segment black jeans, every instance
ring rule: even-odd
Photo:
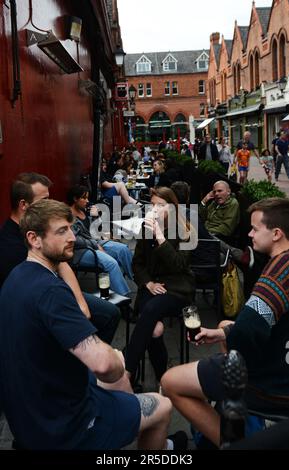
[[[109,344],[111,343],[119,323],[120,319],[120,312],[118,307],[107,301],[96,297],[92,294],[86,293],[82,293],[88,305],[91,315],[91,322],[97,329],[97,336],[103,341]]]
[[[166,347],[163,340],[163,336],[156,338],[152,338],[153,331],[157,322],[165,317],[175,317],[180,315],[182,308],[188,304],[188,300],[169,294],[153,295],[145,288],[138,291],[138,297],[139,317],[129,343],[126,353],[126,369],[130,372],[133,379],[138,367],[139,363],[143,356],[146,350],[148,350],[150,360],[154,369],[158,381],[167,369],[167,364],[168,356]]]

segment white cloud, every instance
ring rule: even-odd
[[[211,33],[217,31],[224,35],[226,39],[232,39],[235,19],[241,27],[249,25],[252,5],[252,0],[242,0],[238,2],[231,0],[142,0],[118,0],[119,19],[122,33],[124,50],[128,53],[176,50],[186,50],[209,49],[209,38]],[[256,0],[256,7],[271,7],[272,0]]]

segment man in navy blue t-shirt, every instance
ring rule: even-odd
[[[28,207],[19,223],[28,246],[28,257],[11,272],[1,289],[0,298],[0,367],[2,404],[11,430],[20,448],[29,449],[116,449],[128,445],[139,433],[139,447],[146,449],[166,449],[166,435],[171,409],[170,400],[155,393],[136,395],[119,391],[104,390],[97,385],[96,378],[118,390],[129,388],[129,382],[125,370],[123,354],[98,339],[95,328],[82,312],[70,288],[56,273],[60,262],[67,261],[72,257],[75,238],[71,228],[73,219],[71,211],[65,204],[51,200],[40,200]]]

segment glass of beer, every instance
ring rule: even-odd
[[[186,307],[182,309],[184,323],[188,334],[189,339],[190,343],[195,341],[195,337],[201,330],[201,323],[199,314],[196,306],[195,305],[191,305]]]
[[[98,276],[98,280],[100,292],[100,298],[108,300],[109,298],[109,294],[110,282],[109,273],[100,273]]]

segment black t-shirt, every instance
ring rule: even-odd
[[[9,274],[12,269],[17,265],[26,259],[27,255],[27,249],[24,243],[23,236],[20,231],[19,225],[10,218],[8,218],[0,230],[0,288]]]
[[[237,147],[238,150],[242,149],[243,143],[246,142],[247,144],[247,148],[250,152],[251,151],[255,150],[255,145],[250,141],[246,141],[242,140],[238,142]]]
[[[50,270],[35,262],[24,261],[13,270],[1,290],[0,297],[0,373],[2,381],[2,400],[3,408],[15,439],[26,449],[72,449],[76,447],[91,420],[101,414],[96,401],[91,399],[89,389],[89,372],[86,366],[68,351],[97,331],[82,313],[70,288]]]

